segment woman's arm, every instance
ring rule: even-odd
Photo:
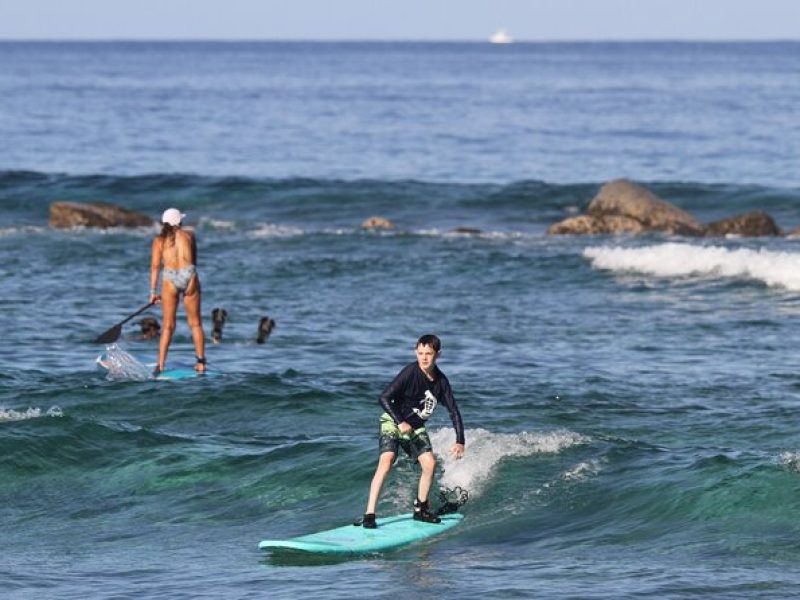
[[[150,285],[150,302],[155,303],[159,300],[159,296],[157,292],[157,288],[158,278],[161,266],[162,258],[162,241],[160,237],[156,237],[153,241],[151,251]]]

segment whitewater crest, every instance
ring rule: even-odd
[[[779,463],[791,471],[800,472],[800,452],[791,452],[787,451],[782,453],[779,457]]]
[[[258,226],[257,229],[250,231],[247,235],[252,238],[278,238],[293,237],[303,235],[305,231],[297,227],[280,225],[269,223],[263,223]]]
[[[45,227],[37,226],[14,226],[8,227],[0,228],[0,238],[17,235],[38,234],[45,233],[49,230]]]
[[[469,491],[473,495],[479,494],[488,481],[497,465],[505,458],[529,456],[536,454],[556,454],[568,448],[588,443],[590,438],[571,431],[563,430],[548,432],[496,433],[481,429],[470,430],[466,433],[468,444],[464,457],[460,459],[453,458],[448,451],[454,441],[454,431],[450,427],[431,432],[431,441],[439,456],[443,472],[439,482],[440,486],[450,488],[458,486]]]
[[[16,411],[12,409],[0,409],[0,422],[19,421],[37,418],[44,416],[49,417],[63,417],[63,411],[58,406],[54,406],[43,412],[40,408],[29,408],[24,411]]]
[[[583,254],[595,268],[617,272],[630,272],[669,278],[675,277],[704,276],[711,278],[736,278],[757,281],[771,287],[782,287],[792,291],[800,291],[800,272],[797,268],[800,255],[796,253],[744,248],[732,249],[716,246],[702,246],[680,243],[666,243],[634,248],[601,246],[585,248]]]

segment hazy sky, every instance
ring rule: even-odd
[[[737,39],[800,39],[800,0],[279,0],[0,0],[0,39],[169,39],[388,40],[483,40],[501,26],[517,40]]]

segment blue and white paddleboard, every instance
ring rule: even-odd
[[[176,380],[200,377],[211,377],[219,375],[219,371],[208,370],[203,373],[198,372],[192,368],[174,368],[170,369],[166,369],[154,378],[157,380]]]
[[[411,514],[401,515],[377,519],[377,529],[367,529],[360,526],[349,525],[321,532],[283,540],[264,540],[259,543],[259,548],[269,550],[290,550],[332,555],[363,554],[390,550],[435,536],[444,532],[459,524],[464,516],[456,513],[441,516],[441,524],[427,523],[414,520]]]
[[[149,377],[156,363],[146,363],[115,346],[98,356],[95,361],[97,365],[108,373],[112,378],[141,380]],[[163,370],[154,380],[176,380],[210,376],[211,377],[220,375],[221,371],[209,370],[203,373],[198,372],[192,367],[176,367]]]

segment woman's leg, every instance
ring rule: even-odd
[[[176,323],[176,315],[179,295],[177,290],[171,282],[165,279],[162,283],[161,299],[162,309],[162,326],[159,347],[158,369],[162,371],[164,370],[166,359],[175,329]]]
[[[198,276],[195,274],[190,282],[184,295],[184,305],[187,315],[187,321],[190,328],[195,348],[196,356],[201,358],[205,358],[205,353],[204,349],[205,345],[204,334],[201,315],[201,290]],[[200,372],[206,371],[206,365],[202,363],[197,363],[194,368]]]

